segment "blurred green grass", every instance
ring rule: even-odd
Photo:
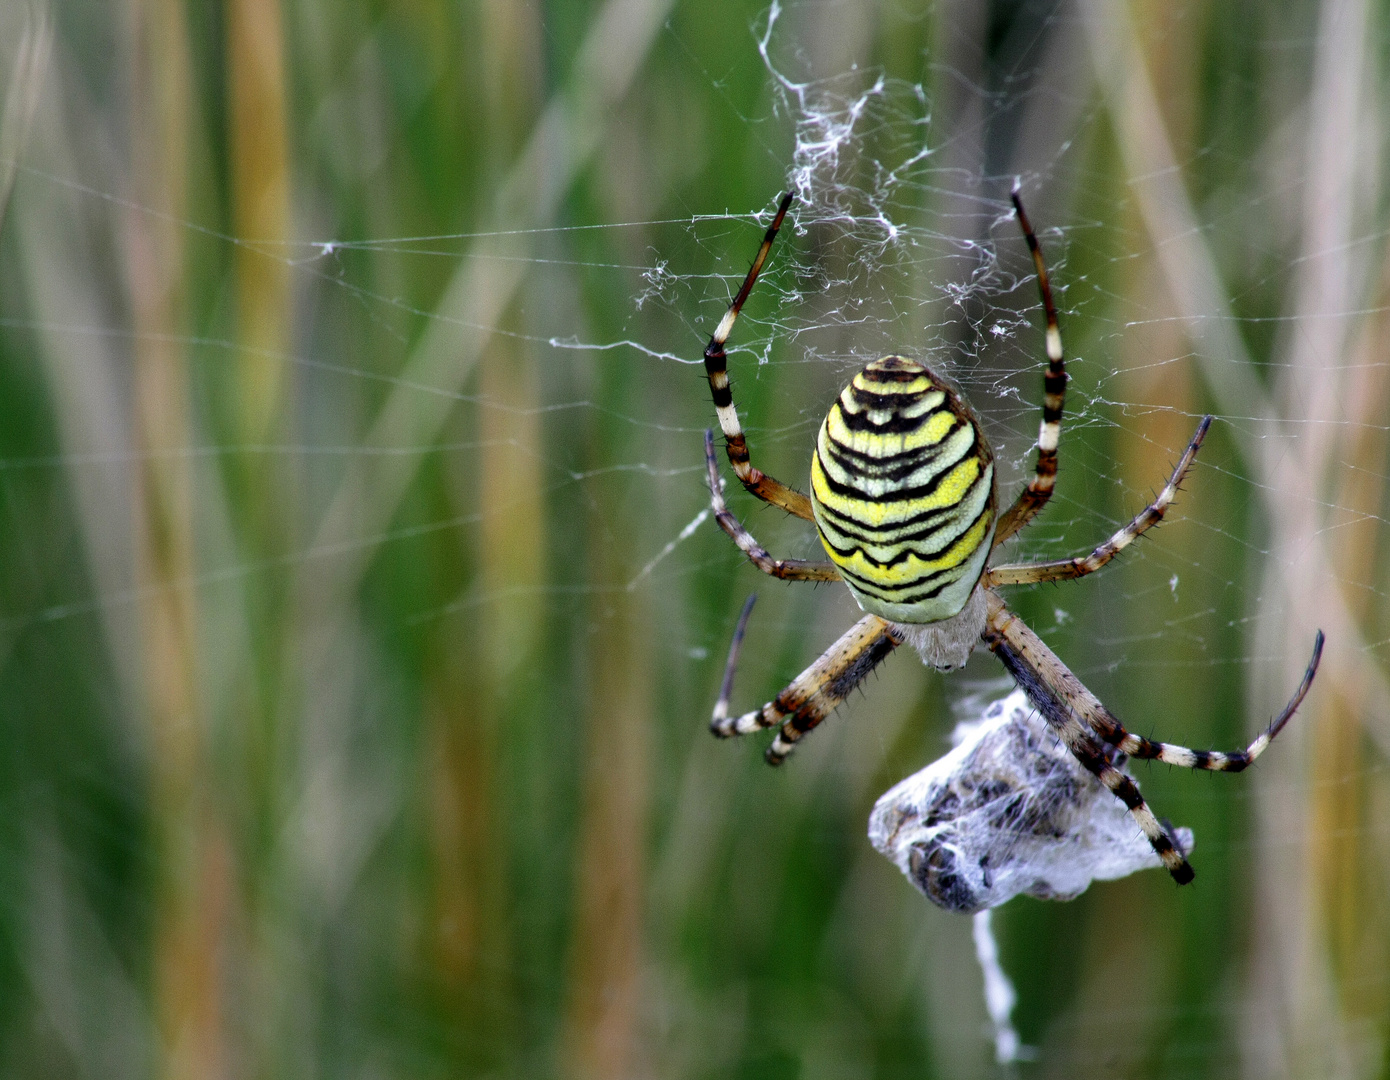
[[[761,590],[736,693],[749,703],[775,693],[852,617],[844,592],[763,582],[710,524],[652,563],[703,506],[699,436],[713,415],[695,359],[758,242],[754,218],[784,187],[808,118],[757,55],[765,7],[631,0],[582,5],[133,0],[122,7],[67,0],[0,10],[1,167],[15,182],[0,225],[0,1006],[0,1073],[17,1076],[992,1076],[968,921],[931,909],[863,837],[873,799],[945,748],[953,700],[1000,675],[986,656],[948,681],[902,656],[779,771],[705,732],[729,632],[746,592]],[[1292,690],[1316,625],[1329,629],[1328,661],[1305,711],[1255,772],[1236,779],[1139,772],[1159,811],[1196,830],[1198,885],[1179,893],[1157,872],[1097,888],[1067,906],[1015,901],[996,920],[1035,1074],[1374,1076],[1387,1072],[1390,971],[1385,775],[1385,404],[1384,11],[1369,5],[1062,4],[790,5],[768,39],[773,62],[816,94],[888,81],[887,95],[814,190],[738,328],[735,389],[761,467],[798,484],[824,403],[858,362],[892,346],[932,352],[966,387],[1017,478],[1036,427],[1041,336],[1024,258],[1001,198],[1021,173],[1061,292],[1073,377],[1060,496],[1019,549],[1053,557],[1092,545],[1138,507],[1205,410],[1219,418],[1175,520],[1103,577],[1017,595],[1016,608],[1136,730],[1202,746],[1239,744]],[[932,151],[888,196],[912,243],[885,246],[863,201],[881,175],[922,144]],[[733,497],[777,553],[811,554],[810,534]],[[837,221],[832,174],[860,217]]]

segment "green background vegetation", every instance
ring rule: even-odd
[[[1103,576],[1016,593],[1016,608],[1134,729],[1202,747],[1242,744],[1291,692],[1319,625],[1329,652],[1308,706],[1256,770],[1237,779],[1137,770],[1159,813],[1196,830],[1197,884],[1180,892],[1158,871],[1096,887],[1070,905],[1014,901],[995,918],[1035,1076],[1380,1076],[1390,1071],[1390,701],[1383,517],[1387,475],[1386,10],[1370,3],[792,3],[768,43],[773,65],[823,103],[888,79],[836,162],[806,158],[806,111],[757,53],[769,13],[760,3],[389,0],[56,0],[48,5],[0,6],[0,678],[0,1074],[29,1077],[901,1077],[994,1075],[968,921],[933,909],[866,843],[864,822],[876,795],[944,750],[960,696],[1001,688],[988,655],[947,679],[902,655],[775,773],[752,740],[717,744],[704,730],[737,609],[759,588],[735,705],[765,701],[851,621],[847,594],[761,580],[710,522],[654,562],[703,507],[699,435],[714,417],[695,359],[758,243],[756,219],[804,164],[810,185],[735,338],[734,385],[759,465],[799,487],[824,404],[857,364],[892,347],[927,353],[967,388],[1014,484],[1026,469],[1040,395],[1041,321],[1005,193],[1020,174],[1059,285],[1073,378],[1058,499],[1014,551],[1051,558],[1088,548],[1143,505],[1204,411],[1218,419],[1173,520]],[[776,553],[815,557],[809,531],[733,491],[730,502]],[[920,148],[932,152],[886,188],[885,207],[912,243],[885,244],[864,193]]]

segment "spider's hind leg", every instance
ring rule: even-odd
[[[1033,261],[1046,320],[1045,343],[1048,364],[1044,378],[1043,416],[1039,431],[1034,475],[1012,504],[999,517],[993,541],[995,548],[1026,525],[1049,501],[1055,484],[1058,462],[1058,450],[1067,379],[1057,315],[1046,267],[1037,238],[1022,204],[1019,189],[1015,186],[1011,198]]]
[[[803,519],[812,520],[810,501],[806,495],[791,488],[753,466],[746,438],[738,418],[727,368],[726,343],[745,302],[759,276],[794,196],[789,191],[782,200],[742,286],[715,330],[704,352],[704,365],[721,429],[725,437],[728,458],[738,478],[750,493]]]

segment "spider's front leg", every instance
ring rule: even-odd
[[[1170,835],[1148,808],[1133,781],[1108,762],[1102,742],[1126,755],[1199,770],[1238,772],[1247,767],[1268,747],[1305,698],[1318,668],[1324,641],[1321,630],[1316,635],[1312,657],[1297,690],[1281,712],[1245,750],[1228,753],[1194,750],[1172,744],[1154,742],[1129,732],[1034,633],[1004,606],[997,594],[987,590],[987,622],[983,638],[1082,764],[1125,803],[1156,852],[1179,885],[1192,880],[1193,872]]]
[[[759,709],[734,718],[728,717],[729,704],[739,651],[754,597],[748,598],[733,639],[721,691],[712,716],[711,731],[720,738],[746,734],[781,725],[781,730],[764,755],[770,765],[780,765],[794,748],[796,742],[825,719],[902,640],[901,634],[889,623],[874,615],[866,615],[771,701]]]
[[[1049,648],[1016,616],[1009,612],[997,594],[986,590],[987,622],[982,638],[1007,669],[1030,700],[1080,763],[1125,804],[1161,862],[1179,885],[1190,883],[1195,875],[1179,846],[1147,805],[1133,779],[1112,764],[1099,740],[1080,720],[1071,702],[1090,693]]]
[[[1100,738],[1127,756],[1202,771],[1241,772],[1251,765],[1270,745],[1306,697],[1319,666],[1325,639],[1322,630],[1317,630],[1312,655],[1301,682],[1283,709],[1245,749],[1230,752],[1193,750],[1179,745],[1153,741],[1129,732],[1102,703],[1082,687],[1084,694],[1075,703],[1079,715]]]

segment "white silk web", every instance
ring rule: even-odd
[[[599,222],[568,224],[563,201],[585,163],[541,174],[561,195],[509,176],[497,216],[467,234],[339,236],[305,197],[298,240],[262,242],[209,227],[217,212],[143,203],[108,171],[103,138],[66,142],[44,103],[15,182],[0,241],[22,287],[7,292],[0,325],[51,400],[56,447],[0,458],[6,495],[52,487],[25,521],[68,499],[87,573],[17,591],[0,610],[0,647],[95,619],[123,687],[143,686],[132,613],[171,596],[193,597],[209,615],[207,685],[225,689],[252,647],[242,591],[294,581],[297,605],[358,595],[370,567],[426,536],[450,538],[473,573],[442,595],[418,595],[374,613],[392,643],[445,626],[500,697],[557,653],[566,705],[614,673],[593,660],[610,610],[635,597],[648,635],[651,716],[678,775],[650,769],[631,836],[654,836],[653,917],[707,905],[721,847],[745,843],[729,747],[697,749],[738,604],[756,580],[708,522],[699,440],[713,413],[698,369],[701,348],[743,277],[782,189],[797,194],[788,222],[730,343],[730,374],[757,463],[799,488],[825,404],[857,367],[891,351],[918,356],[961,385],[993,444],[1005,494],[1028,474],[1040,410],[1043,340],[1033,272],[1006,197],[1019,179],[1053,277],[1070,373],[1058,493],[1009,558],[1058,558],[1088,551],[1147,503],[1204,412],[1216,423],[1169,521],[1092,580],[1010,594],[1011,603],[1100,697],[1137,730],[1189,746],[1240,746],[1294,689],[1318,625],[1329,639],[1321,680],[1276,747],[1240,779],[1135,769],[1155,807],[1199,832],[1202,875],[1238,867],[1236,917],[1258,959],[1222,972],[1256,1046],[1280,1040],[1286,999],[1307,995],[1310,1032],[1387,987],[1371,948],[1355,995],[1294,978],[1325,943],[1308,911],[1372,912],[1346,942],[1385,938],[1379,907],[1321,894],[1299,908],[1287,887],[1310,876],[1373,892],[1383,868],[1390,695],[1382,669],[1390,639],[1384,548],[1387,425],[1385,172],[1373,93],[1382,83],[1356,22],[1288,26],[1263,11],[1230,37],[1251,43],[1259,63],[1211,77],[1232,100],[1259,99],[1242,125],[1154,83],[1161,33],[1130,25],[1127,4],[1029,5],[998,35],[989,4],[930,11],[936,36],[905,79],[867,63],[867,31],[831,24],[845,4],[772,4],[745,36],[726,35],[719,58],[764,73],[761,105],[723,113],[768,187],[730,206],[697,194],[674,216],[657,195],[688,154],[679,122],[680,153],[643,171],[655,152],[614,125],[593,179]],[[971,882],[962,910],[988,909],[1017,893],[1064,895],[1152,863],[1152,855],[1111,795],[1091,800],[1072,760],[1005,700],[933,766],[946,742],[934,683],[899,655],[877,685],[816,732],[781,776],[755,789],[807,809],[821,777],[859,817],[847,827],[875,865],[845,872],[843,910],[883,866],[858,833],[876,795],[907,817],[942,791],[997,776],[1056,829],[1050,842],[990,814],[992,806],[877,836],[901,867],[916,843],[997,855],[1010,870]],[[198,332],[150,327],[126,315],[145,263],[101,254],[166,230],[220,251],[222,272],[243,253],[282,269],[296,298],[297,335],[261,352],[295,386],[296,422],[262,443],[218,436],[216,409],[194,394],[187,431],[142,443],[129,409],[135,355],[191,357],[207,400],[253,348],[230,331],[215,288]],[[753,706],[788,682],[855,614],[842,591],[805,589],[770,596],[750,629],[739,693]],[[139,578],[129,502],[143,468],[178,460],[193,499],[195,557],[170,578]],[[352,883],[416,793],[373,759],[342,804],[377,809],[333,817],[352,860],[332,861],[334,882]],[[264,552],[238,534],[227,479],[251,460],[303,482],[290,527]],[[735,490],[729,504],[777,556],[817,557],[810,530],[751,508]],[[750,867],[800,827],[829,849],[846,830],[763,807]],[[503,743],[538,766],[519,818],[545,825],[555,755],[535,750],[555,731]],[[307,760],[326,744],[349,763],[358,732],[325,736],[353,710],[311,692]],[[399,673],[374,654],[384,674],[373,698],[394,722]],[[723,79],[704,54],[680,72],[717,96]],[[409,503],[414,478],[434,468],[448,497]],[[324,104],[310,126],[355,115],[355,90]],[[1179,52],[1196,16],[1184,8],[1170,45]],[[1282,84],[1266,74],[1272,56],[1298,70]],[[676,20],[658,36],[692,56]],[[951,1032],[952,1002],[937,1002],[936,1032]],[[910,935],[933,913],[912,894]],[[1325,970],[1354,972],[1362,954],[1352,949]],[[1232,146],[1233,127],[1259,131],[1252,145]],[[991,1015],[1008,1022],[997,978]],[[339,788],[314,774],[313,798]]]

